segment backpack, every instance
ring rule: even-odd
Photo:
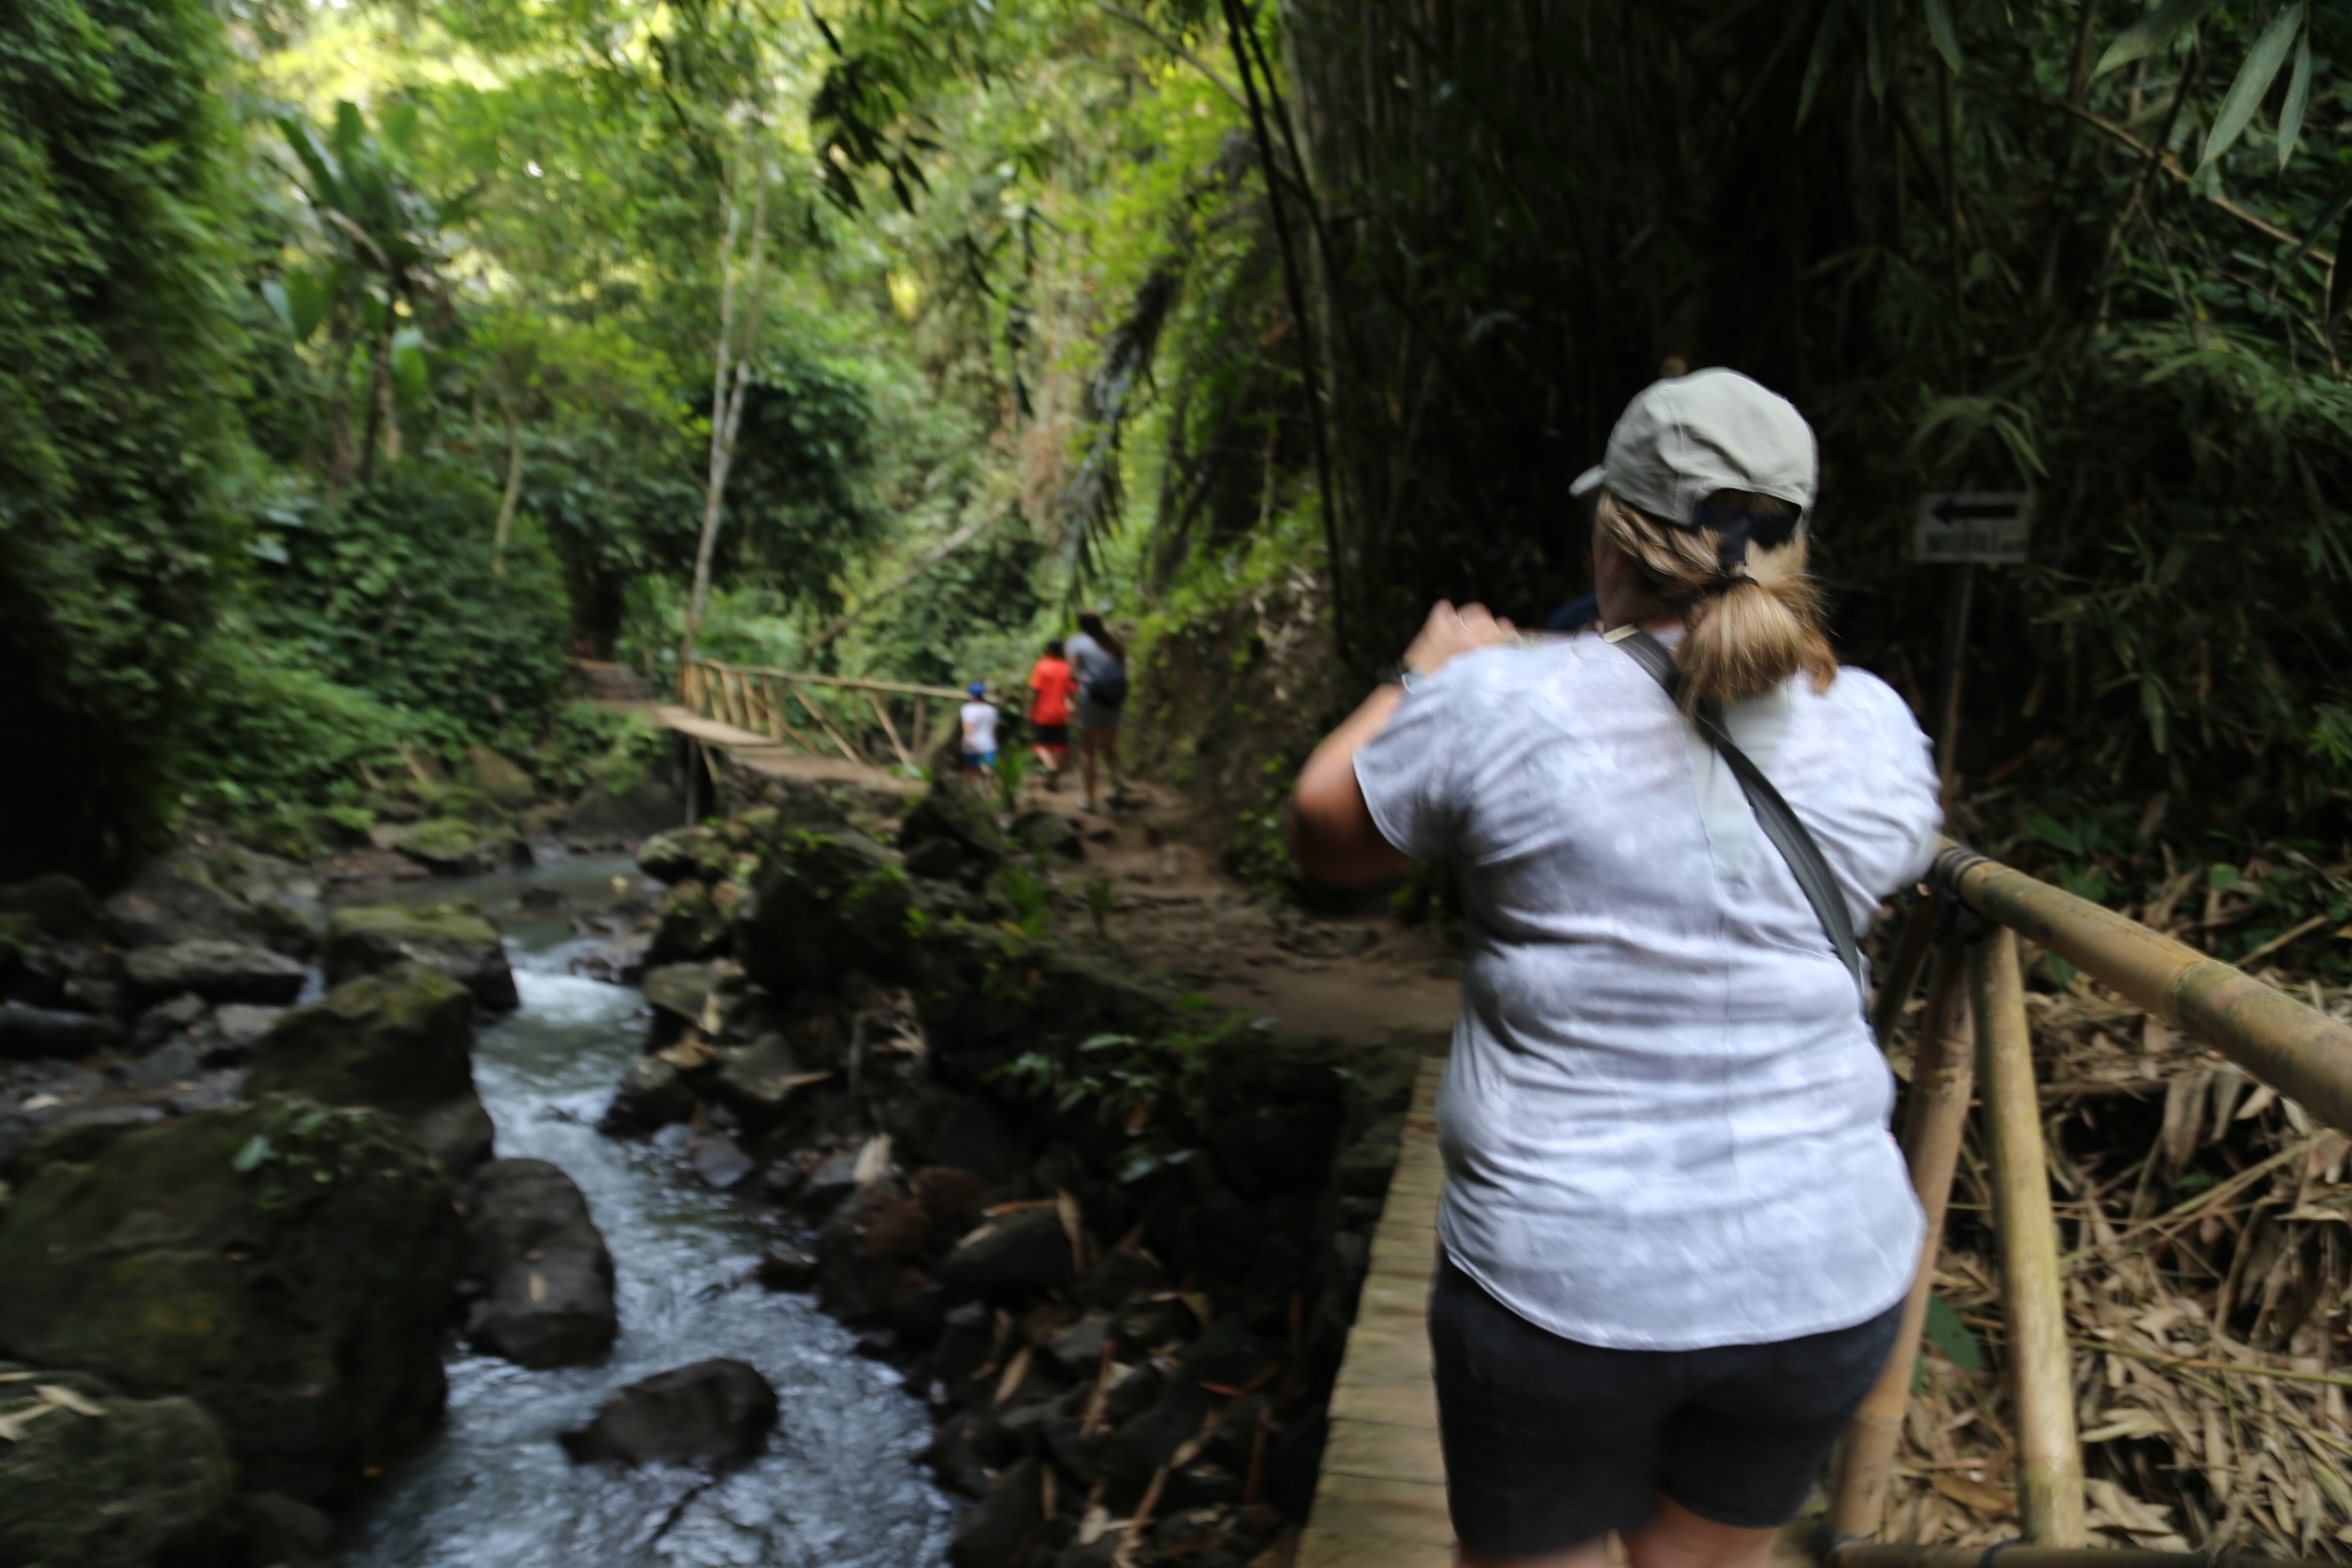
[[[1083,694],[1087,699],[1106,708],[1117,710],[1122,707],[1129,689],[1128,677],[1122,665],[1114,664],[1110,668],[1097,675],[1085,686]]]

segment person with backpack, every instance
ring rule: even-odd
[[[1904,700],[1874,676],[1837,667],[1805,554],[1818,464],[1813,432],[1793,406],[1740,374],[1713,369],[1654,384],[1629,405],[1608,440],[1594,518],[1601,635],[1528,640],[1476,605],[1436,605],[1397,673],[1308,758],[1293,798],[1292,851],[1304,870],[1328,882],[1366,886],[1418,862],[1450,863],[1462,892],[1470,952],[1437,1121],[1447,1171],[1429,1321],[1451,1513],[1469,1568],[1601,1568],[1614,1531],[1635,1568],[1761,1568],[1893,1348],[1925,1226],[1888,1124],[1895,1083],[1864,1016],[1859,938],[1883,900],[1927,871],[1942,822],[1929,747]]]
[[[1128,690],[1124,647],[1097,612],[1086,611],[1077,616],[1079,631],[1066,643],[1066,655],[1075,678],[1077,693],[1073,714],[1079,731],[1084,793],[1078,809],[1092,814],[1097,808],[1097,757],[1106,758],[1115,793],[1123,788],[1118,777],[1118,741],[1120,715]]]

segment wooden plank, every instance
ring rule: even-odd
[[[1333,1418],[1322,1463],[1324,1476],[1346,1476],[1358,1479],[1416,1483],[1443,1489],[1444,1471],[1433,1425],[1381,1423],[1349,1418]]]
[[[1426,1304],[1436,1258],[1435,1215],[1444,1179],[1433,1114],[1444,1058],[1423,1062],[1401,1142],[1400,1159],[1374,1235],[1369,1268],[1330,1404],[1331,1423],[1311,1522],[1302,1538],[1297,1568],[1437,1568],[1454,1562],[1454,1536],[1448,1517],[1426,1322]]]

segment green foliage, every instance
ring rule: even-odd
[[[240,463],[233,421],[231,269],[222,157],[228,132],[210,80],[225,62],[217,20],[203,0],[25,0],[0,11],[0,638],[16,690],[0,708],[18,753],[43,759],[0,787],[9,837],[0,840],[0,879],[41,864],[92,870],[126,857],[164,825],[171,755],[196,706],[197,648],[215,613],[219,571],[237,535],[223,504],[222,482]]]
[[[414,461],[390,468],[339,506],[319,507],[276,535],[285,552],[258,616],[267,630],[308,668],[408,714],[420,740],[446,754],[474,742],[522,750],[536,742],[552,717],[562,680],[567,621],[556,569],[541,535],[526,528],[509,548],[503,576],[491,573],[492,523],[498,499],[480,480],[463,471]]]
[[[200,740],[184,766],[191,779],[185,804],[209,816],[236,819],[294,813],[311,804],[356,804],[364,769],[396,770],[401,747],[413,732],[409,718],[359,689],[336,684],[310,668],[285,662],[271,645],[232,633],[215,641]]]
[[[617,710],[586,701],[572,701],[560,708],[538,754],[540,776],[557,790],[569,793],[592,784],[619,795],[639,785],[662,761],[669,744],[667,733],[655,728],[642,714]]]

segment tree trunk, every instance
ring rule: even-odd
[[[365,431],[358,455],[358,481],[364,485],[372,478],[374,456],[380,434],[390,418],[392,397],[391,356],[396,321],[396,292],[388,289],[373,358],[373,371]],[[388,455],[396,458],[396,426],[391,440],[394,447]]]
[[[711,445],[706,500],[679,660],[679,679],[683,683],[693,658],[708,593],[709,579],[749,375],[749,347],[755,342],[761,306],[768,166],[763,150],[756,158],[747,153],[742,162],[754,166],[750,253],[741,281],[746,298],[744,323],[740,343],[734,339],[734,309],[738,280],[733,257],[742,214],[740,193],[730,203],[721,254],[722,274],[721,320],[714,368]]]
[[[492,569],[494,577],[502,579],[505,572],[504,557],[509,541],[511,523],[517,509],[522,483],[523,458],[518,414],[512,399],[501,392],[500,403],[506,425],[508,449],[508,466],[504,489],[495,524]]]

